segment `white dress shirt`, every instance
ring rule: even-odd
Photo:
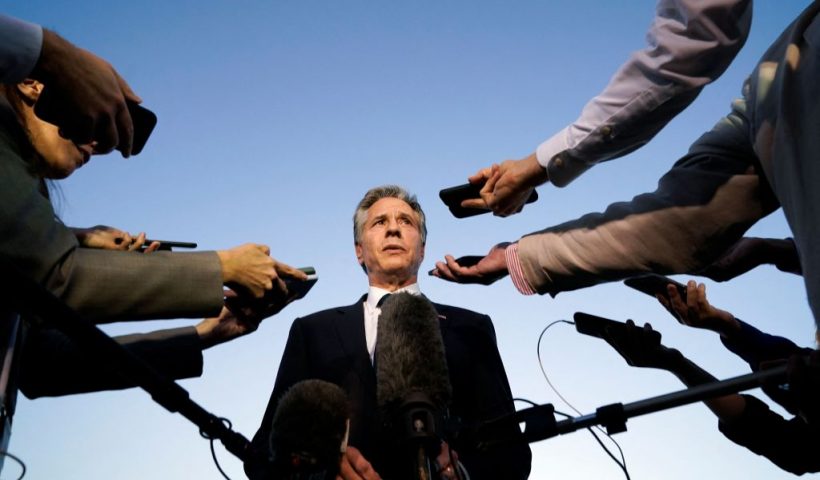
[[[378,323],[378,318],[381,313],[381,309],[377,306],[379,301],[386,295],[396,293],[405,292],[414,295],[421,295],[420,289],[418,283],[414,283],[393,292],[381,288],[370,286],[367,297],[364,303],[364,324],[367,349],[372,363],[374,358],[375,346],[377,337]]]
[[[588,102],[577,120],[540,145],[536,151],[538,162],[547,169],[551,185],[563,187],[597,163],[628,154],[645,144],[673,118],[690,104],[705,85],[715,80],[725,71],[745,42],[751,27],[752,0],[659,0],[656,7],[656,15],[646,36],[647,46],[631,55],[600,94]]]

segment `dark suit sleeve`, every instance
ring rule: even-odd
[[[244,465],[244,469],[249,479],[253,480],[270,478],[270,463],[269,440],[272,422],[280,398],[290,387],[302,380],[311,378],[310,372],[309,353],[306,347],[301,319],[296,319],[292,325],[279,367],[273,390],[260,426],[252,441],[252,454]]]
[[[448,352],[448,365],[454,366],[451,376],[454,392],[453,413],[459,416],[467,425],[496,418],[514,412],[511,389],[497,346],[495,332],[490,316],[474,314],[468,323],[460,323],[458,330],[459,343],[447,342],[451,345],[465,347],[467,351]],[[493,479],[526,479],[529,475],[531,464],[531,451],[527,443],[514,443],[496,446],[486,451],[479,451],[467,445],[453,445],[474,480]],[[512,436],[516,434],[517,425],[510,425]]]
[[[820,430],[811,427],[799,417],[787,420],[769,409],[767,405],[756,398],[748,395],[743,395],[746,401],[746,406],[741,416],[730,423],[719,422],[719,429],[726,437],[735,443],[745,447],[757,454],[765,457],[782,469],[798,475],[820,471],[820,455],[818,455],[818,443],[820,443]]]
[[[27,329],[23,338],[20,377],[20,388],[27,398],[34,398],[130,388],[135,386],[109,365],[100,364],[58,330],[33,327]],[[198,377],[202,372],[201,343],[194,327],[186,327],[156,331],[151,333],[121,336],[113,338],[132,353],[143,359],[158,372],[171,379]]]

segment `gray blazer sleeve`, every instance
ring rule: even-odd
[[[212,316],[218,314],[223,302],[221,266],[216,252],[176,253],[167,252],[142,255],[127,252],[81,249],[73,233],[57,219],[50,203],[40,191],[40,181],[30,170],[30,166],[23,158],[26,143],[19,141],[19,133],[10,112],[0,104],[0,261],[9,263],[24,274],[36,281],[87,318],[100,322],[123,320]]]
[[[54,329],[31,327],[24,333],[20,358],[19,384],[21,391],[29,398],[63,395],[130,388],[136,386],[123,377],[113,367],[97,362],[84,350],[79,348],[65,335]],[[203,363],[200,340],[193,327],[184,327],[157,331],[151,333],[120,336],[113,338],[132,353],[143,359],[159,373],[170,379],[196,377],[201,375]]]

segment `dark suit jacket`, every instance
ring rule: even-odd
[[[387,466],[375,433],[378,427],[375,372],[366,347],[362,298],[353,305],[326,310],[295,320],[292,325],[272,394],[260,427],[252,441],[257,457],[245,463],[245,470],[251,480],[267,478],[267,450],[271,424],[279,399],[288,388],[301,380],[318,378],[338,385],[347,392],[352,406],[350,445],[357,447],[383,477]],[[494,328],[488,316],[456,307],[433,304],[440,316],[440,323],[453,393],[450,413],[468,423],[490,419],[513,411],[512,397],[506,374],[497,348]],[[512,479],[527,478],[530,470],[531,453],[527,444],[510,445],[479,453],[469,446],[453,443],[453,447],[474,479]]]

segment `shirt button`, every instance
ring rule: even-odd
[[[557,155],[553,157],[553,159],[552,164],[554,168],[562,168],[564,162],[562,157],[558,155]]]
[[[612,128],[609,126],[602,126],[600,130],[601,134],[608,139],[611,139],[612,135]]]

